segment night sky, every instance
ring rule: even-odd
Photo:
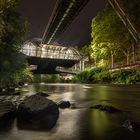
[[[96,16],[99,11],[104,8],[107,2],[107,0],[90,0],[87,5],[83,8],[79,15],[74,19],[70,26],[68,26],[68,27],[64,33],[60,35],[60,36],[56,41],[56,43],[64,45],[70,45],[74,46],[78,45],[79,46],[84,46],[82,45],[87,44],[90,42],[91,26],[91,21],[94,16]],[[27,18],[30,24],[30,34],[29,39],[34,38],[41,38],[43,34],[48,21],[55,4],[56,0],[21,0],[20,9],[21,15]]]

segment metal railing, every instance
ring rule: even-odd
[[[35,48],[36,49],[30,49],[22,48],[21,51],[22,53],[28,56],[35,57],[44,58],[59,59],[74,60],[80,60],[81,58],[80,56],[76,55],[73,53],[74,54],[69,53],[66,51],[61,51],[47,50],[46,49],[44,50],[39,49]]]

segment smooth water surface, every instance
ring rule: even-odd
[[[49,98],[57,102],[61,100],[69,100],[70,102],[75,104],[76,108],[74,109],[66,109],[60,110],[60,115],[56,125],[50,130],[46,131],[36,130],[37,131],[31,130],[25,130],[18,127],[16,120],[9,120],[9,122],[0,122],[0,140],[140,140],[140,131],[132,132],[121,126],[125,120],[130,119],[140,123],[140,85],[126,85],[128,86],[120,85],[93,85],[71,84],[49,84],[41,83],[39,84],[34,84],[26,86],[22,90],[23,94],[31,95],[39,91],[43,91],[50,94]],[[110,105],[115,107],[124,111],[124,113],[111,114],[109,113],[93,109],[89,109],[89,107],[97,104]]]

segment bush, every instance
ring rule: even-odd
[[[78,75],[74,76],[73,81],[75,82],[92,83],[104,83],[104,82],[108,83],[113,82],[111,83],[124,84],[134,84],[138,82],[140,82],[140,68],[138,68],[134,70],[123,70],[112,72],[108,72],[110,71],[106,68],[102,67],[98,67],[96,68],[92,68],[94,69],[84,71],[79,73]]]
[[[101,67],[97,69],[96,67],[93,77],[94,77],[94,82],[109,82],[110,80],[110,75],[109,70],[103,67]]]
[[[103,82],[108,82],[110,79],[109,69],[108,71],[106,68],[100,67],[96,67],[98,68],[94,68],[90,70],[86,70],[82,72],[81,72],[75,76],[74,76],[73,80],[74,82],[78,82],[79,80],[79,82],[88,83]]]
[[[138,70],[136,69],[137,70],[133,70],[129,71],[131,70],[127,71],[126,70],[113,72],[112,71],[111,76],[112,82],[116,83],[127,84],[135,84],[135,83],[140,81],[139,75],[138,74]]]
[[[86,70],[84,71],[83,71],[76,75],[75,79],[81,82],[88,82],[88,78],[89,72],[90,71]]]

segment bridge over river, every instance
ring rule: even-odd
[[[81,66],[80,67],[81,70],[84,65],[84,62],[85,58],[78,51],[75,47],[72,47],[64,45],[56,45],[55,39],[56,40],[59,38],[61,34],[63,34],[75,18],[81,14],[81,12],[91,0],[56,0],[56,1],[51,14],[48,22],[44,31],[44,33],[40,39],[33,39],[29,41],[26,41],[23,46],[21,51],[27,59],[30,66],[33,67],[34,65],[34,69],[31,70],[36,74],[56,73],[60,73],[55,69],[58,67],[69,68],[80,62]],[[108,2],[114,9],[124,24],[128,29],[132,36],[136,41],[137,42],[139,42],[140,38],[139,32],[136,29],[136,28],[132,22],[121,0],[103,0],[104,6]],[[99,1],[94,1],[95,5],[99,5],[96,11],[96,15],[97,14],[99,10],[103,8],[103,5],[99,4]]]

